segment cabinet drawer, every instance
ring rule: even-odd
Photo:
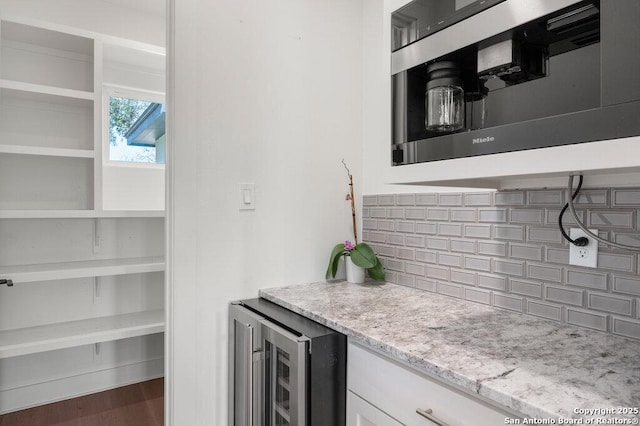
[[[416,413],[417,409],[426,410],[430,409],[434,417],[451,426],[475,426],[504,424],[506,417],[515,418],[508,413],[463,393],[390,360],[352,343],[348,347],[348,389],[379,409],[406,425],[426,426],[436,424]]]
[[[350,391],[347,391],[347,426],[402,426],[402,424],[398,422],[383,412]]]

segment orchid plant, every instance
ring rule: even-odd
[[[349,192],[346,196],[346,200],[351,202],[354,243],[348,240],[343,243],[337,244],[332,250],[326,274],[327,279],[334,278],[337,272],[339,261],[342,256],[350,256],[352,261],[355,265],[366,269],[370,278],[377,280],[385,280],[385,275],[384,270],[380,261],[371,247],[365,243],[358,243],[357,231],[356,214],[354,194],[353,178],[343,158],[342,162],[347,172],[349,183]]]

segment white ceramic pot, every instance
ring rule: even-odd
[[[347,282],[359,284],[365,282],[365,269],[354,264],[352,261],[350,256],[345,256],[346,270],[346,278]]]

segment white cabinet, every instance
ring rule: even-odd
[[[104,41],[68,29],[69,33],[30,25],[14,18],[0,20],[0,280],[10,280],[12,286],[0,285],[0,413],[163,375],[164,285],[164,200],[146,209],[123,207],[117,210],[104,208],[103,107]],[[155,170],[156,179],[148,185],[164,185],[164,168]],[[134,66],[128,73],[121,67],[121,75],[134,75]],[[156,72],[156,87],[163,88]],[[128,43],[110,38],[109,43]]]
[[[467,426],[491,426],[504,423],[505,418],[518,418],[501,409],[490,405],[479,399],[448,386],[443,382],[430,378],[351,342],[348,346],[348,388],[351,395],[347,400],[348,425],[394,425],[398,424],[414,426],[436,425]],[[423,414],[418,413],[419,409]]]
[[[367,402],[349,390],[347,393],[347,425],[356,426],[401,426],[403,425],[377,408]]]

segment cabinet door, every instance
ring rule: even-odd
[[[374,406],[359,397],[350,391],[347,391],[347,426],[401,426],[403,425]]]

